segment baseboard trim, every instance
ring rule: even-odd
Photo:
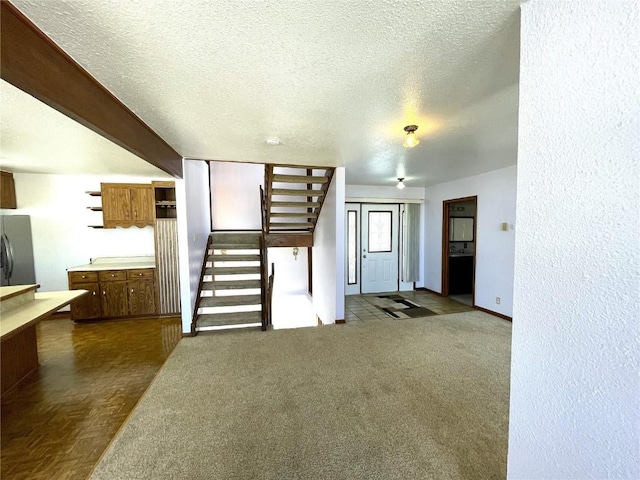
[[[483,312],[511,322],[512,322],[512,317],[506,316],[508,315],[501,314],[497,312],[474,305],[473,308],[479,310]]]
[[[442,294],[433,290],[423,287],[419,287],[414,290],[417,290],[426,291],[433,294],[440,296],[442,296]]]
[[[182,332],[182,338],[189,337],[194,337],[196,336],[196,332]]]
[[[337,324],[345,324],[346,322],[346,320],[344,319],[338,319],[334,322]]]

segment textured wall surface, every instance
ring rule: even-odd
[[[522,5],[522,46],[517,217],[508,477],[512,479],[640,479],[640,352],[640,277],[639,163],[640,141],[638,2],[581,0],[572,2],[534,1]]]
[[[476,258],[475,301],[476,305],[512,317],[513,269],[515,237],[515,230],[501,231],[501,225],[504,221],[511,225],[515,224],[516,208],[516,166],[426,188],[425,213],[426,234],[425,277],[425,287],[437,292],[441,292],[442,266],[442,233],[443,201],[470,196],[478,196],[476,224]],[[496,304],[496,297],[500,297],[500,304]]]
[[[344,319],[344,218],[345,172],[343,167],[337,167],[331,185],[326,195],[322,210],[317,222],[314,235],[312,280],[313,284],[313,303],[317,316],[326,324],[334,323],[336,319]]]
[[[210,232],[209,185],[208,171],[206,163],[201,161],[183,160],[183,180],[176,180],[177,213],[178,217],[178,236],[180,260],[180,269],[182,321],[183,332],[190,332],[193,310],[198,292],[202,263]]]
[[[260,186],[264,185],[265,169],[264,165],[256,164],[224,162],[211,162],[211,181],[213,229],[253,229],[260,230],[262,226],[261,210],[259,192]]]

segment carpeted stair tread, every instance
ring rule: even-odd
[[[259,243],[229,243],[213,242],[209,245],[209,249],[220,250],[255,250],[259,249]]]
[[[310,212],[271,212],[269,217],[273,218],[277,217],[279,218],[283,217],[294,218],[316,218],[318,213]]]
[[[210,244],[215,247],[219,247],[221,245],[227,245],[231,246],[240,245],[248,245],[259,246],[260,234],[252,233],[215,232],[214,232],[210,236]]]
[[[259,310],[254,312],[240,312],[211,314],[199,314],[196,321],[196,328],[201,327],[244,324],[253,323],[261,323],[262,319],[261,316],[262,314]]]
[[[309,222],[295,222],[289,223],[282,222],[278,223],[270,223],[269,225],[270,229],[307,229],[312,228],[314,224]]]
[[[275,188],[271,190],[271,195],[297,196],[308,197],[318,197],[326,195],[323,190],[315,189],[310,190],[296,189],[282,189],[278,188],[278,189]]]
[[[260,261],[260,255],[256,254],[241,254],[237,255],[231,254],[212,254],[214,255],[209,255],[208,259],[209,261],[224,262],[230,262],[243,261],[241,262],[250,261]]]
[[[261,305],[261,295],[232,295],[230,296],[202,297],[200,300],[199,307],[210,307],[229,306],[252,305]]]
[[[271,201],[271,208],[278,207],[290,207],[297,208],[295,207],[306,208],[315,208],[320,207],[320,202],[306,202],[284,201]]]
[[[273,182],[289,183],[312,184],[323,184],[327,182],[328,178],[324,176],[318,176],[296,175],[273,174]]]
[[[222,275],[245,274],[261,274],[261,266],[215,266],[213,267],[208,267],[204,270],[206,275]]]
[[[220,280],[202,283],[202,290],[224,290],[257,288],[261,288],[261,282],[258,278],[254,280]]]

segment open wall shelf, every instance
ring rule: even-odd
[[[171,184],[166,184],[158,182],[159,183],[153,183],[155,200],[155,214],[157,219],[177,218],[176,203],[176,197],[175,188],[172,181]]]

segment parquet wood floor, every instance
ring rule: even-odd
[[[97,323],[73,324],[70,319],[59,319],[40,322],[37,329],[40,368],[1,398],[1,434],[0,477],[4,480],[61,480],[66,479],[81,480],[87,478],[107,446],[145,391],[162,365],[181,337],[180,318],[173,317],[112,321]]]

